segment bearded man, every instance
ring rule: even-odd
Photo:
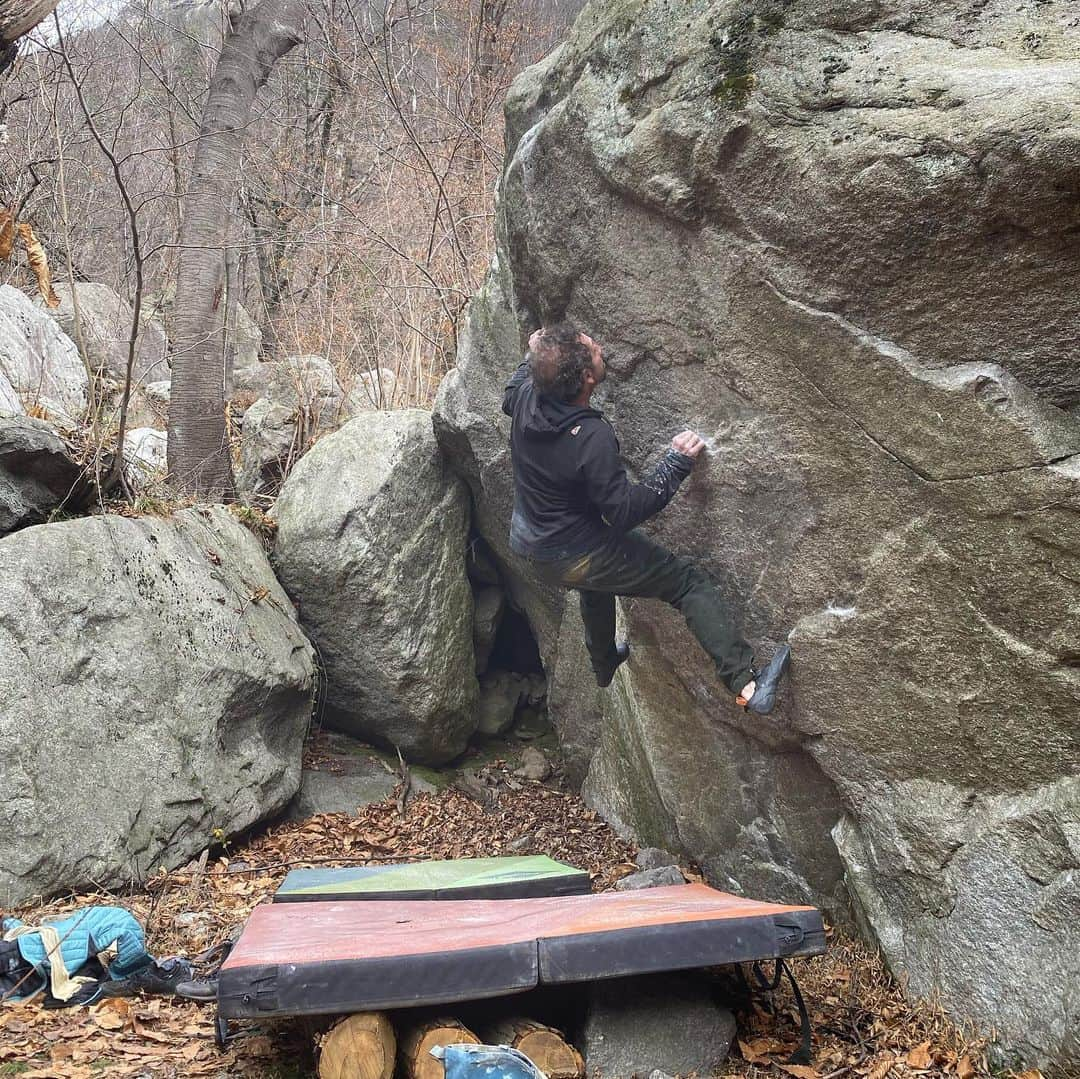
[[[782,646],[763,670],[755,669],[753,648],[737,632],[718,592],[701,569],[651,540],[636,527],[665,508],[705,447],[702,439],[690,430],[676,436],[656,467],[639,483],[632,483],[626,474],[613,428],[590,402],[594,392],[607,375],[601,346],[566,321],[537,330],[529,340],[529,353],[505,387],[502,409],[512,420],[511,442],[515,495],[510,537],[512,552],[526,560],[534,574],[551,585],[578,590],[587,646],[598,685],[606,688],[630,653],[629,644],[616,642],[615,596],[656,598],[672,604],[683,614],[692,633],[714,662],[720,680],[747,711],[764,715],[774,710],[777,688],[790,662],[790,646]]]

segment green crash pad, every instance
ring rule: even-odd
[[[274,896],[274,903],[293,902],[397,899],[408,900],[531,898],[589,894],[590,880],[588,873],[544,856],[521,856],[421,862],[378,866],[291,870]]]

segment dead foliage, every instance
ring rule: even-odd
[[[40,293],[48,307],[55,308],[60,305],[60,300],[53,289],[48,261],[45,251],[29,223],[16,222],[13,214],[10,209],[0,207],[0,260],[8,260],[13,254],[15,236],[19,238],[26,254],[28,266],[35,278]]]
[[[542,853],[589,870],[596,890],[607,889],[633,869],[634,850],[576,796],[516,777],[498,760],[475,773],[484,791],[480,798],[455,787],[414,796],[402,810],[393,796],[354,815],[327,815],[276,825],[240,848],[155,877],[121,900],[106,894],[79,895],[16,913],[30,921],[57,915],[85,902],[122,902],[144,921],[154,955],[195,954],[230,935],[259,903],[267,901],[291,867]],[[739,1034],[721,1075],[733,1079],[988,1079],[984,1042],[968,1038],[933,1005],[909,1002],[872,950],[830,931],[830,954],[793,964],[816,1027],[812,1065],[786,1064],[797,1043],[798,1015],[786,984],[769,999],[756,996],[739,1011]],[[93,1077],[314,1076],[313,1043],[331,1020],[233,1023],[234,1037],[224,1053],[214,1047],[212,1007],[157,998],[108,1001],[92,1009],[45,1011],[35,1005],[0,1008],[0,1073],[27,1079],[89,1079]],[[1042,1079],[1035,1071],[1021,1079]],[[686,866],[690,879],[701,878]]]

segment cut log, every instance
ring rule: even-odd
[[[392,1079],[396,1054],[396,1041],[393,1028],[387,1016],[380,1012],[366,1012],[348,1016],[335,1025],[322,1041],[318,1072],[319,1079]]]
[[[526,1056],[550,1079],[582,1079],[585,1073],[584,1061],[580,1053],[568,1043],[558,1030],[527,1018],[512,1017],[494,1024],[483,1031],[487,1044],[507,1045],[520,1051]]]
[[[406,1079],[443,1079],[444,1071],[442,1062],[431,1056],[429,1051],[435,1046],[464,1043],[471,1044],[480,1044],[480,1038],[454,1018],[439,1018],[404,1029],[399,1040],[401,1061]]]

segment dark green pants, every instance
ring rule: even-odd
[[[702,570],[687,560],[675,555],[636,530],[617,537],[588,555],[553,562],[529,561],[534,572],[547,583],[578,590],[587,646],[594,671],[599,678],[610,671],[615,661],[615,596],[658,598],[673,605],[683,614],[692,633],[714,662],[719,676],[727,688],[737,695],[753,677],[753,649],[737,632],[717,590]]]

